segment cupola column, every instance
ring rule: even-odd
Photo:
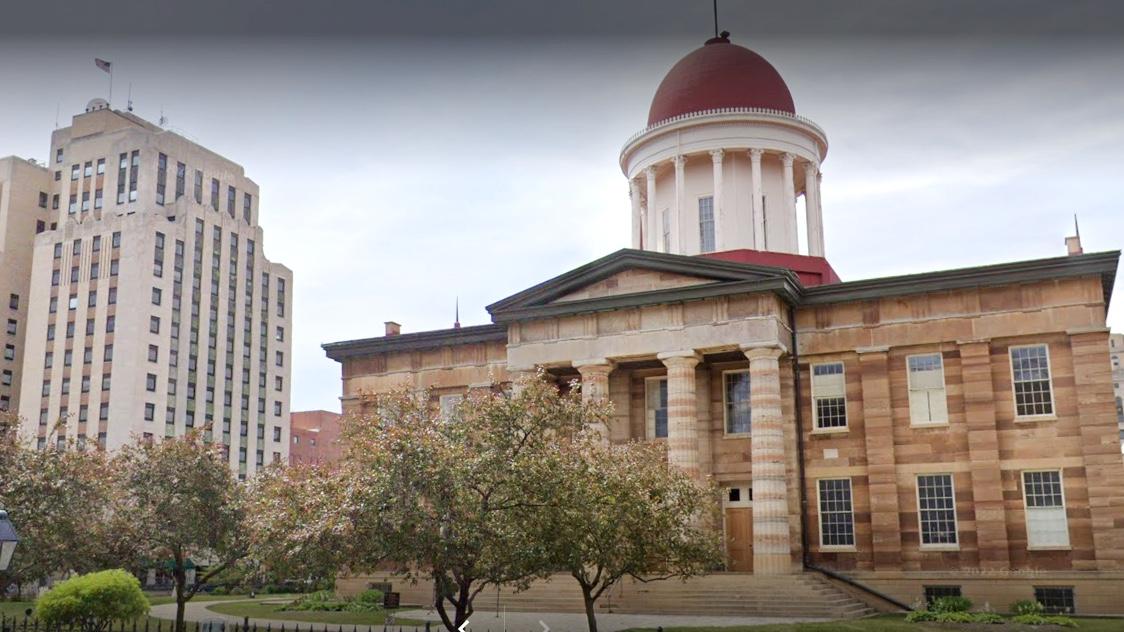
[[[723,238],[723,215],[725,208],[725,199],[723,183],[723,163],[724,151],[720,149],[710,151],[713,163],[713,191],[712,204],[714,239],[713,250],[719,252],[724,250],[722,242]],[[702,246],[700,242],[700,252],[704,252]]]
[[[796,197],[793,168],[795,156],[789,152],[782,155],[783,175],[782,188],[783,194],[782,217],[785,234],[784,241],[794,245],[798,244],[796,225]],[[794,250],[798,252],[798,247]]]
[[[675,201],[670,220],[670,252],[677,254],[684,254],[681,234],[682,216],[685,204],[684,200],[685,190],[685,172],[686,156],[678,155],[672,159],[675,169]]]
[[[767,246],[766,240],[761,162],[763,150],[759,149],[750,149],[748,153],[751,163],[751,186],[752,194],[751,207],[753,227],[753,244],[755,250],[765,250]]]
[[[661,234],[659,227],[659,214],[656,204],[656,183],[657,167],[650,166],[645,169],[646,179],[646,205],[647,213],[646,222],[647,238],[645,244],[646,249],[653,251],[659,251],[664,247],[660,242]]]
[[[643,244],[643,213],[639,182],[635,177],[629,181],[629,190],[632,214],[632,248],[641,249]]]
[[[824,244],[820,198],[819,183],[820,174],[816,163],[808,162],[805,166],[805,200],[808,255],[819,257],[824,257]]]

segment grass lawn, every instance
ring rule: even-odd
[[[371,625],[384,623],[388,613],[384,611],[371,613],[341,612],[285,611],[283,605],[275,603],[263,603],[257,600],[228,603],[217,603],[207,608],[221,614],[255,618],[331,624],[354,624]],[[403,625],[424,625],[423,621],[400,619],[394,621]],[[262,596],[258,598],[273,601],[278,596]]]
[[[1124,619],[1075,618],[1078,628],[1062,628],[1055,626],[992,625],[982,624],[965,625],[929,623],[908,623],[904,621],[904,615],[894,614],[887,614],[863,619],[853,619],[819,623],[773,624],[754,626],[714,627],[674,627],[664,628],[664,632],[939,632],[951,632],[955,631],[976,632],[981,631],[998,632],[1064,630],[1078,630],[1086,632],[1124,632]],[[625,632],[652,632],[652,629],[634,629]]]

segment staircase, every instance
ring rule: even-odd
[[[663,614],[729,616],[793,617],[833,619],[860,617],[875,613],[868,605],[836,587],[817,573],[773,576],[757,576],[746,573],[720,573],[690,579],[685,581],[675,579],[645,583],[625,579],[598,600],[598,612],[633,614]],[[570,575],[557,575],[548,580],[536,582],[527,590],[514,594],[510,589],[486,590],[474,600],[477,611],[561,612],[583,612],[582,596],[577,584]],[[388,581],[400,593],[403,604],[430,604],[433,587],[428,584],[408,585],[399,578],[381,575],[340,581],[340,588],[350,593],[352,582]],[[354,585],[356,591],[366,587],[366,583]]]

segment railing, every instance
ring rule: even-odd
[[[294,622],[290,625],[259,625],[251,622],[246,618],[241,622],[213,618],[203,621],[185,621],[184,628],[186,632],[399,632],[405,628],[412,629],[416,628],[395,623],[388,616],[388,622],[381,624],[319,624]],[[0,632],[82,632],[83,628],[77,625],[71,626],[49,625],[29,616],[11,616],[0,613]],[[175,632],[175,621],[149,618],[140,622],[136,621],[115,623],[106,628],[103,632]],[[437,632],[444,627],[439,623],[428,621],[422,625],[427,632]]]
[[[717,108],[682,114],[653,123],[642,130],[632,135],[624,144],[625,149],[639,138],[655,130],[688,120],[693,119],[735,114],[745,114],[758,115],[796,121],[810,127],[820,135],[826,138],[826,134],[822,128],[808,118],[786,111],[767,108],[734,107],[730,108]]]

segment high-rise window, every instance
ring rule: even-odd
[[[219,206],[220,184],[218,179],[212,178],[211,183],[211,205],[214,211],[219,211]]]
[[[139,175],[140,155],[139,150],[132,150],[130,157],[129,180],[129,194],[128,198],[129,202],[134,202],[137,198],[137,183]]]
[[[71,177],[71,181],[75,181],[79,179],[81,166],[77,164],[72,165]]]
[[[1049,471],[1023,471],[1023,482],[1024,502],[1026,510],[1027,538],[1028,548],[1068,548],[1070,544],[1061,472],[1057,470]]]
[[[698,215],[700,242],[700,252],[711,252],[715,250],[715,230],[713,196],[699,198],[698,203]]]
[[[724,394],[725,426],[727,434],[745,434],[751,432],[750,379],[750,374],[748,370],[724,372]]]
[[[92,161],[88,161],[84,163],[83,172],[83,176],[87,178],[92,176],[93,172],[93,165]]]
[[[124,204],[126,200],[126,189],[128,162],[128,153],[121,153],[119,156],[119,165],[117,183],[117,204]]]
[[[175,199],[177,200],[183,196],[185,189],[186,167],[184,163],[177,163],[176,171],[175,194]]]
[[[952,474],[917,475],[917,486],[921,547],[954,548],[958,543],[954,488]]]
[[[157,316],[150,316],[150,332],[156,334],[160,333],[160,318]]]
[[[910,413],[912,425],[943,424],[948,423],[947,400],[944,379],[942,357],[940,353],[907,356]]]
[[[1048,350],[1045,344],[1011,347],[1009,351],[1012,370],[1016,417],[1052,416],[1054,414]]]
[[[194,173],[194,181],[193,196],[196,203],[202,204],[203,178],[203,172],[197,169]]]
[[[156,198],[155,200],[157,205],[164,205],[165,199],[167,171],[167,157],[164,153],[159,153],[158,158],[156,188]]]
[[[851,480],[847,477],[838,479],[822,479],[818,481],[820,532],[820,547],[853,547],[855,543]]]
[[[236,190],[234,186],[228,186],[227,199],[227,210],[228,214],[231,218],[235,218]]]
[[[103,158],[97,159],[97,164],[96,173],[99,175],[104,175],[105,171],[106,160]]]
[[[845,380],[843,362],[832,363],[816,364],[812,365],[812,396],[813,412],[816,430],[827,430],[847,427]]]
[[[148,373],[146,376],[146,390],[150,392],[155,392],[156,388],[156,382],[157,378],[155,374]]]
[[[252,211],[252,195],[249,193],[244,193],[243,204],[243,220],[247,223],[251,223]]]

